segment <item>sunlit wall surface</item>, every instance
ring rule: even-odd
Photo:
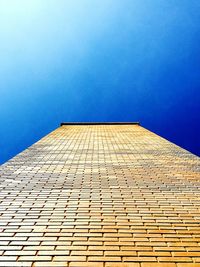
[[[147,128],[196,154],[200,155],[200,128],[199,124],[200,112],[199,106],[200,96],[200,0],[158,0],[71,0],[0,0],[0,163],[10,158],[58,126],[61,121],[139,121]]]

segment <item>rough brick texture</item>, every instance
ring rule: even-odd
[[[73,125],[60,127],[20,154],[1,166],[0,178],[1,182],[0,205],[0,266],[7,266],[48,267],[52,266],[63,267],[168,267],[200,267],[200,195],[199,158],[158,136],[138,125]]]

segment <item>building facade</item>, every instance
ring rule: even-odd
[[[1,189],[0,198],[0,266],[7,266],[48,267],[52,266],[67,267],[187,267],[200,266],[200,171],[200,161],[198,157],[177,146],[136,124],[88,124],[83,125],[63,125],[3,165],[0,172]]]

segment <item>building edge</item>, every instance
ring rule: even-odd
[[[140,125],[140,122],[62,122],[61,121],[60,126],[67,125]]]

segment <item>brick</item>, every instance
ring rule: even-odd
[[[138,254],[134,251],[105,251],[105,256],[135,256]]]
[[[4,262],[11,261],[12,262],[17,260],[17,257],[15,256],[0,256],[0,261]]]
[[[163,262],[192,262],[192,259],[189,257],[158,257],[158,261]]]
[[[61,256],[65,256],[69,255],[70,251],[69,253],[69,250],[52,250],[48,251],[46,250],[42,250],[38,252],[38,255],[41,256],[57,256],[57,255]]]
[[[22,262],[24,263],[18,262],[12,262],[12,264],[11,266],[11,262],[7,261],[7,262],[2,261],[4,262],[0,262],[0,266],[3,267],[32,267],[32,262]]]
[[[46,250],[47,251],[52,250],[50,251],[55,250],[55,246],[27,246],[23,247],[24,252],[26,250],[33,250],[33,251],[37,250],[41,251]],[[65,249],[64,247],[63,249]]]
[[[152,251],[152,247],[137,247],[135,246],[131,247],[121,246],[121,250],[134,251]]]
[[[53,262],[45,261],[43,262],[35,262],[33,265],[33,267],[68,267],[68,262]]]
[[[121,261],[121,257],[97,257],[89,256],[88,259],[88,261],[96,262],[94,261],[98,262],[99,260],[100,262],[113,261],[113,262],[117,261]]]
[[[176,257],[195,257],[200,256],[200,249],[199,252],[173,252],[173,256]]]
[[[144,262],[146,261],[151,262],[155,262],[157,261],[156,257],[123,257],[123,261],[126,262],[126,261],[137,262]]]
[[[200,267],[200,263],[177,263],[176,266],[179,267]]]
[[[156,256],[154,257],[163,256],[171,256],[171,254],[172,253],[168,252],[163,251],[165,252],[161,251],[139,251],[138,254],[140,256]]]
[[[79,251],[82,250],[87,250],[87,246],[58,246],[57,245],[56,250],[70,250],[74,251],[79,250]]]
[[[18,261],[51,261],[52,259],[52,257],[48,256],[20,256],[18,259]]]
[[[62,262],[67,261],[80,261],[80,262],[82,261],[86,261],[86,257],[84,256],[55,256],[53,259],[53,261],[64,261]]]
[[[90,251],[92,250],[88,251],[82,250],[81,251],[77,251],[75,250],[76,251],[71,251],[71,255],[74,256],[103,256],[103,251],[98,251],[94,250],[96,251]]]
[[[91,250],[99,250],[97,251],[101,250],[110,251],[111,250],[112,251],[113,250],[118,251],[119,250],[119,246],[89,246],[88,249]]]
[[[71,262],[70,264],[69,262],[69,267],[104,267],[103,264],[104,263],[94,262],[90,263],[92,262]]]
[[[147,262],[145,263],[141,263],[141,267],[175,267],[178,266],[174,263],[159,263],[155,262],[153,263]]]
[[[20,250],[15,251],[9,250],[11,251],[7,250],[9,251],[5,251],[4,255],[9,256],[21,256],[19,255],[28,256],[32,256],[36,255],[36,252],[38,251],[23,251],[25,250],[19,251]]]
[[[118,263],[114,262],[116,263],[111,262],[110,263],[106,263],[105,266],[106,267],[140,267],[140,264],[138,263]]]

